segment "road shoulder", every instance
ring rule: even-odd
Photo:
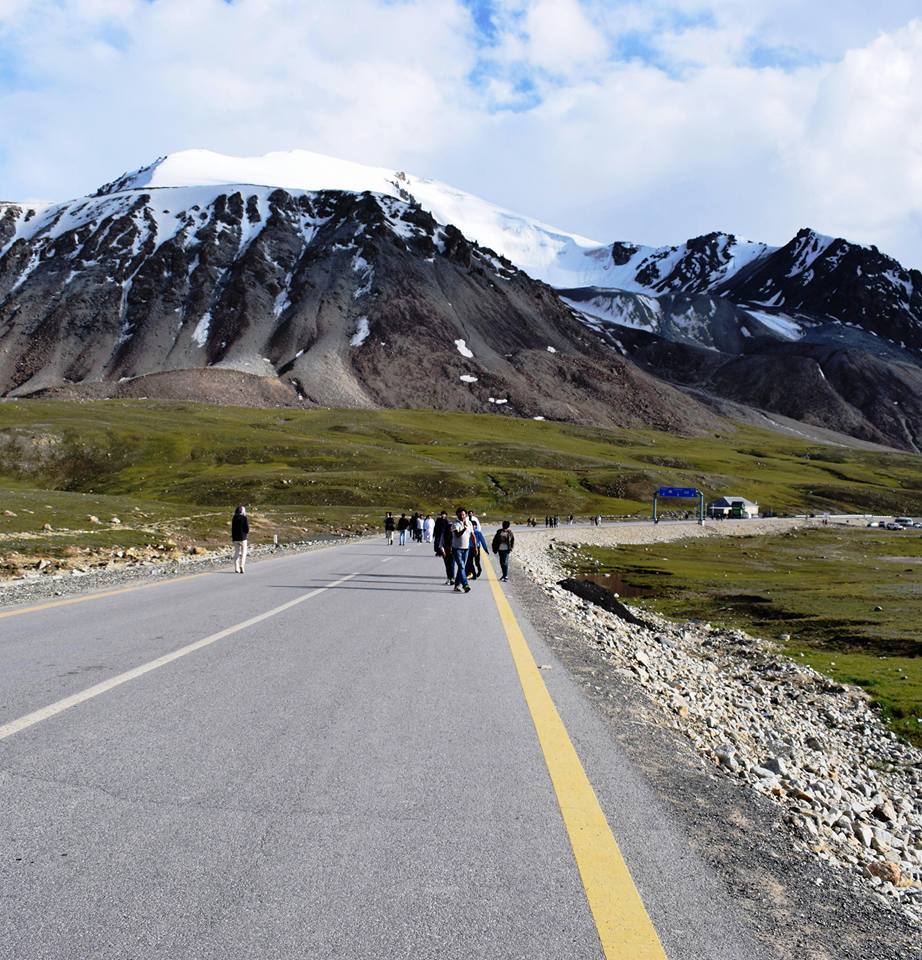
[[[709,872],[720,893],[718,910],[751,932],[765,956],[785,960],[807,957],[834,960],[903,960],[918,950],[918,934],[900,914],[852,887],[842,875],[794,849],[776,806],[756,795],[743,794],[735,785],[715,775],[676,731],[668,727],[663,712],[630,682],[621,677],[565,618],[560,610],[538,585],[517,568],[506,592],[531,644],[547,648],[551,669],[545,677],[569,727],[567,704],[561,697],[561,685],[551,678],[557,664],[579,688],[581,697],[603,724],[613,752],[622,752]],[[582,758],[605,806],[591,757]]]

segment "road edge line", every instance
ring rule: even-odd
[[[487,576],[567,832],[589,906],[606,960],[666,960],[665,952],[636,887],[592,786],[491,564],[486,563]]]

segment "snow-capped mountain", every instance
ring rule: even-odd
[[[408,173],[344,161],[300,149],[249,158],[231,157],[203,150],[187,150],[162,158],[101,188],[98,194],[120,194],[130,191],[176,188],[216,188],[223,190],[229,185],[275,187],[296,192],[330,190],[358,193],[373,192],[420,206],[442,224],[453,224],[471,241],[502,254],[530,276],[555,286],[577,286],[599,281],[606,275],[602,263],[608,255],[603,244],[547,225],[500,207],[435,180],[416,177]]]
[[[343,405],[416,405],[584,420],[674,426],[708,420],[704,409],[629,363],[707,397],[724,397],[872,439],[918,449],[922,426],[916,386],[922,355],[922,276],[871,248],[804,230],[780,248],[717,232],[666,248],[594,241],[509,211],[436,181],[298,151],[241,159],[194,149],[171,155],[116,179],[88,197],[46,206],[0,204],[0,393],[26,395],[63,386],[99,393],[154,389],[137,379],[206,370],[212,387],[221,370],[272,378],[314,402]],[[786,391],[775,386],[786,364],[804,368]],[[875,399],[897,385],[888,410]],[[206,380],[183,378],[200,394]]]
[[[297,188],[236,181],[270,179],[266,167],[207,165],[197,153],[164,160],[104,186],[94,196],[40,208],[7,204],[0,214],[0,392],[20,396],[66,387],[71,393],[163,395],[180,381],[194,396],[228,397],[215,378],[222,371],[274,379],[288,388],[287,400],[342,406],[412,406],[485,411],[588,422],[687,427],[708,411],[681,403],[671,388],[642,373],[596,335],[552,291],[500,255],[467,239],[455,225],[440,222],[405,189],[411,178],[394,176],[390,185],[351,165],[303,172]],[[534,256],[568,256],[577,247],[574,238],[553,238],[543,227],[471,200],[482,231],[508,228]],[[446,205],[463,196],[429,184],[427,189]],[[309,189],[310,185],[329,181],[336,189]],[[282,165],[275,179],[294,182]],[[389,190],[355,192],[367,183]]]

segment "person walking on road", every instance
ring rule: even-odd
[[[384,521],[384,526],[386,541],[389,546],[393,546],[394,542],[394,534],[396,527],[396,522],[391,512],[387,512]]]
[[[480,528],[480,523],[477,517],[472,515],[469,517],[472,527],[471,544],[468,555],[466,573],[476,580],[482,575],[482,569],[481,550],[489,554],[486,541]]]
[[[404,546],[406,542],[407,530],[410,525],[410,520],[407,518],[405,513],[401,513],[400,517],[397,522],[397,529],[399,536],[399,545]]]
[[[452,545],[452,535],[451,524],[447,516],[447,512],[443,510],[434,524],[433,535],[434,553],[442,559],[445,567],[446,577],[446,585],[452,585],[454,578],[454,563]]]
[[[248,550],[248,540],[249,526],[245,506],[239,505],[235,510],[232,520],[232,540],[234,551],[234,567],[236,573],[244,574]]]
[[[496,531],[492,543],[493,552],[498,555],[501,569],[501,582],[507,582],[509,573],[508,565],[509,557],[514,547],[514,532],[510,529],[511,525],[509,520],[504,520],[500,529]]]
[[[470,589],[465,570],[473,529],[465,509],[460,506],[456,512],[456,519],[451,525],[451,545],[456,571],[453,591],[458,592],[470,593]]]
[[[424,521],[424,541],[427,543],[432,543],[433,538],[435,522],[431,515],[427,514]]]
[[[422,514],[414,514],[414,538],[416,542],[421,543],[423,542],[424,525],[424,518]]]

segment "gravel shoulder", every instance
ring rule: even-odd
[[[178,561],[147,560],[104,568],[91,569],[84,573],[78,571],[65,574],[39,575],[0,582],[0,607],[34,603],[93,592],[146,581],[164,580],[218,570],[233,563],[233,551],[229,548],[225,550],[210,551],[188,556]],[[274,546],[270,544],[250,547],[248,563],[257,562],[264,558],[295,552],[300,553],[324,549],[357,539],[356,537],[326,537]]]
[[[697,536],[752,536],[778,532],[805,521],[773,520],[741,523],[634,525],[528,531],[516,539],[516,574],[509,586],[607,724],[611,737],[629,754],[687,835],[692,846],[721,877],[730,897],[773,957],[825,960],[903,960],[921,956],[922,871],[922,754],[893,737],[860,691],[840,685],[775,653],[767,643],[738,631],[721,631],[699,623],[674,624],[638,608],[628,609],[644,622],[639,627],[564,590],[556,584],[565,575],[558,560],[574,544],[652,543]]]

